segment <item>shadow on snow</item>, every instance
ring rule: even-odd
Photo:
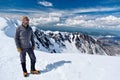
[[[58,67],[62,66],[67,63],[71,63],[71,61],[66,61],[62,60],[62,61],[55,62],[51,64],[48,64],[45,69],[40,71],[42,73],[40,74],[45,73],[52,71],[53,69],[57,69]]]

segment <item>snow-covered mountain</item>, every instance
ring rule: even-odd
[[[79,33],[73,33],[59,32],[43,31],[39,31],[34,29],[35,33],[35,39],[37,46],[36,44],[36,49],[38,48],[39,50],[36,50],[35,51],[36,58],[37,60],[36,64],[36,68],[41,71],[41,74],[37,75],[34,75],[30,74],[28,78],[24,78],[22,74],[23,74],[22,71],[19,57],[19,53],[17,52],[14,40],[14,36],[16,27],[21,23],[17,20],[6,18],[0,17],[0,63],[0,79],[3,80],[40,80],[38,79],[47,80],[93,80],[120,80],[120,75],[119,77],[120,71],[119,72],[120,62],[120,58],[117,56],[106,56],[82,54],[71,54],[72,51],[77,53],[81,53],[82,52],[82,48],[77,44],[81,44],[85,50],[86,51],[90,49],[94,51],[94,50],[95,49],[90,47],[102,48],[98,45],[97,40],[96,40],[89,36]],[[30,60],[27,54],[26,59],[27,63],[27,67],[28,73],[30,70]],[[64,54],[46,54],[49,52],[53,49],[54,48],[56,52],[59,51]],[[38,39],[43,40],[41,43]],[[48,42],[45,44],[46,40]],[[48,45],[50,47],[47,47],[47,43]],[[101,49],[99,52],[102,51]],[[39,35],[44,35],[42,36]],[[89,45],[91,44],[92,46]],[[89,46],[90,48],[87,47]],[[38,51],[41,50],[43,51]]]
[[[77,53],[75,52],[80,53],[93,54],[97,54],[106,55],[106,53],[98,43],[98,41],[90,36],[80,33],[76,32],[75,33],[63,32],[55,31],[57,32],[47,31],[37,30],[39,29],[35,30],[34,35],[35,33],[36,43],[36,47],[40,50],[52,53],[60,53],[65,52],[63,53],[68,53],[68,51],[71,53]]]
[[[95,38],[91,36],[77,32],[72,33],[68,32],[52,31],[47,31],[39,30],[38,28],[34,27],[32,27],[34,31],[35,40],[36,44],[36,49],[42,51],[44,51],[50,53],[77,53],[92,54],[109,55],[119,55],[119,46],[120,46],[118,41],[117,43],[118,45],[115,45],[113,40],[111,43],[111,40],[107,39],[108,40],[104,40],[104,38]],[[22,23],[18,20],[16,19],[12,19],[5,17],[7,18],[1,17],[0,18],[0,22],[1,20],[0,25],[1,23],[0,27],[0,31],[1,30],[9,37],[10,37],[14,38],[16,27],[17,27]],[[106,44],[110,46],[108,46],[104,45]],[[115,52],[117,53],[114,53]]]
[[[104,50],[102,48],[97,42],[98,41],[89,36],[84,34],[78,33],[73,33],[63,32],[55,31],[57,32],[48,31],[44,31],[36,29],[34,29],[35,38],[36,44],[36,48],[39,50],[52,53],[68,53],[68,51],[71,53],[80,53],[95,54],[104,54],[104,55],[106,54]],[[3,22],[0,22],[4,25],[1,25],[1,30],[3,30],[6,35],[10,37],[14,37],[15,31],[17,26],[18,27],[20,25],[20,21],[12,19],[6,18],[0,18],[0,19]]]

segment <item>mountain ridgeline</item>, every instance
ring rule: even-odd
[[[53,31],[55,32],[51,31],[45,31],[37,29],[37,27],[32,27],[32,28],[34,32],[35,42],[36,46],[35,46],[37,50],[38,50],[51,53],[76,53],[91,54],[108,55],[117,56],[115,55],[120,55],[120,38],[119,36],[111,37],[107,37],[103,35],[101,36],[97,36],[96,38],[89,36],[84,33],[74,32],[67,32]],[[21,22],[19,20],[1,17],[0,18],[0,19],[2,23],[0,29],[1,30],[5,33],[5,35],[9,37],[14,38],[15,34],[16,28],[21,25]],[[101,30],[99,34],[103,33],[105,31],[101,32]],[[91,31],[87,31],[90,32],[91,34]],[[108,33],[107,35],[109,35]]]
[[[99,41],[95,39],[90,36],[77,32],[74,33],[64,32],[55,31],[57,32],[45,31],[44,31],[36,29],[34,33],[35,37],[36,48],[39,50],[51,53],[69,53],[67,52],[72,53],[78,53],[93,54],[107,55],[107,53],[106,53],[104,48],[101,45]]]

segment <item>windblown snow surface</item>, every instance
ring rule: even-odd
[[[66,53],[58,54],[52,54],[40,51],[35,50],[35,54],[37,59],[36,65],[36,69],[40,70],[41,72],[41,74],[35,75],[29,74],[29,77],[25,78],[23,75],[19,58],[19,53],[17,52],[14,40],[15,28],[16,30],[17,23],[19,23],[20,22],[16,20],[12,20],[8,18],[4,18],[0,17],[0,80],[120,80],[120,57],[118,56],[93,55],[83,54],[76,54],[77,52],[72,54],[70,53],[69,55],[70,49],[66,55]],[[29,73],[30,71],[30,60],[28,56],[28,55],[26,56],[27,60],[27,69]]]

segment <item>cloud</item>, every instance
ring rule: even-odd
[[[39,4],[46,7],[52,7],[54,5],[50,2],[46,1],[39,1],[38,4]]]
[[[117,28],[115,29],[120,28],[120,18],[118,17],[114,17],[116,16],[108,15],[110,16],[96,18],[94,19],[87,19],[89,20],[83,19],[88,16],[78,16],[66,19],[63,23],[57,23],[56,26],[68,26],[71,27],[69,26],[76,27],[80,27],[95,28],[101,28],[110,29]]]
[[[30,17],[30,23],[33,25],[37,25],[35,26],[39,25],[52,26],[58,26],[79,27],[96,28],[104,28],[108,29],[112,28],[117,29],[119,28],[120,30],[120,18],[118,14],[120,13],[118,11],[117,14],[118,15],[110,13],[110,16],[107,12],[105,15],[101,14],[98,13],[102,11],[104,12],[105,11],[115,11],[120,9],[119,7],[114,7],[112,8],[96,8],[80,9],[64,10],[51,9],[46,11],[42,10],[21,10],[11,9],[7,11],[10,11],[17,12],[19,13],[10,13],[8,14],[7,12],[6,15],[3,11],[3,13],[0,13],[0,16],[4,16],[3,15],[11,17],[18,17],[18,18],[23,15],[26,15],[27,14],[28,17]],[[98,14],[80,14],[78,13],[83,13],[85,12],[95,12],[95,13],[97,12]],[[20,13],[19,12],[22,12],[24,13]],[[24,14],[25,12],[26,14]]]
[[[83,13],[90,13],[88,14],[92,13],[105,12],[119,11],[120,9],[120,7],[97,7],[95,8],[80,8],[68,10],[64,10],[64,12],[66,12],[70,14]]]
[[[34,17],[30,19],[30,23],[33,25],[47,25],[52,24],[52,25],[59,22],[60,20],[61,14],[59,13],[54,13],[50,12],[52,13],[46,13],[46,16],[45,14],[40,16],[41,17]]]

